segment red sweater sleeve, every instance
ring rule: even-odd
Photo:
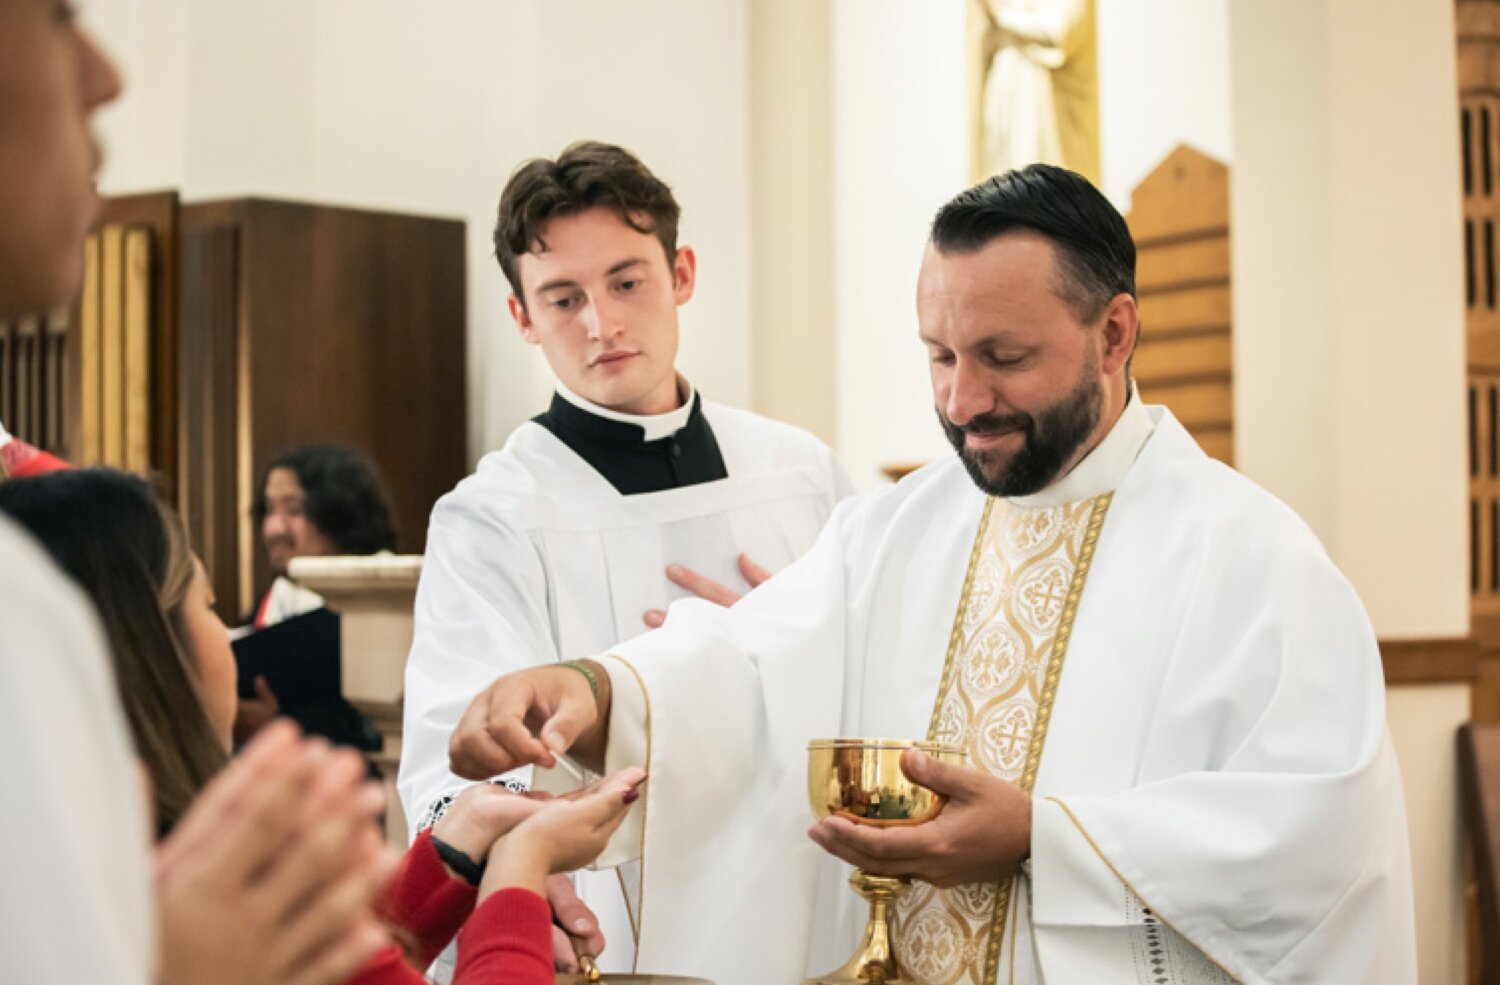
[[[428,832],[423,831],[406,854],[376,908],[377,912],[401,942],[379,953],[348,985],[417,985],[425,980],[416,967],[425,969],[456,934],[471,911],[477,894],[476,889],[450,876],[433,847]]]
[[[51,472],[70,468],[68,463],[19,439],[13,439],[0,447],[0,461],[11,479],[27,478]]]
[[[555,978],[551,949],[551,911],[544,898],[524,889],[508,888],[492,894],[474,911],[458,936],[458,959],[453,985],[553,985]]]

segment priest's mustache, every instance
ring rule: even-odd
[[[964,434],[983,437],[997,435],[1019,430],[1030,432],[1034,426],[1034,420],[1029,414],[1019,414],[1001,415],[981,415],[974,418],[964,425],[960,426],[949,423],[950,427]]]

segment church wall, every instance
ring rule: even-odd
[[[1229,0],[1095,0],[1099,52],[1101,168],[1104,190],[1122,211],[1129,211],[1131,191],[1179,144],[1186,143],[1221,161],[1232,162],[1232,129],[1229,111]]]
[[[1232,7],[1234,134],[1232,189],[1236,462],[1241,469],[1292,505],[1313,528],[1361,594],[1381,639],[1460,638],[1469,634],[1463,283],[1453,6],[1418,0],[1398,0],[1374,6],[1353,0],[1263,0]],[[1418,957],[1422,985],[1457,985],[1464,980],[1463,911],[1455,753],[1455,727],[1469,717],[1469,683],[1390,687],[1389,719],[1406,789],[1416,886]]]
[[[252,194],[460,217],[468,221],[470,440],[475,457],[541,408],[551,381],[540,355],[519,341],[504,306],[504,291],[489,239],[498,192],[511,169],[527,156],[555,153],[574,138],[595,137],[627,144],[674,186],[685,207],[680,239],[699,251],[698,295],[683,311],[683,367],[707,395],[741,405],[750,399],[747,18],[746,1],[650,0],[624,5],[572,0],[499,4],[477,0],[432,5],[386,0],[275,0],[249,5],[223,0],[125,0],[90,8],[90,21],[126,69],[127,94],[105,121],[112,156],[100,183],[106,193],[175,186],[188,198]]]
[[[1388,688],[1387,720],[1402,772],[1412,850],[1412,862],[1417,913],[1420,978],[1421,985],[1459,985],[1465,981],[1466,917],[1461,892],[1456,892],[1465,878],[1459,817],[1455,808],[1458,798],[1455,741],[1456,729],[1470,718],[1469,686],[1462,683],[1400,686]]]
[[[837,0],[833,3],[834,263],[838,380],[838,449],[855,483],[863,489],[879,483],[879,466],[896,461],[927,461],[948,451],[934,418],[924,351],[916,338],[915,283],[928,226],[937,206],[970,182],[967,71],[964,61],[966,0],[925,0],[920,5],[896,0]]]

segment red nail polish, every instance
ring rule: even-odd
[[[624,804],[633,804],[639,799],[640,793],[639,788],[631,788],[625,792],[622,799]]]

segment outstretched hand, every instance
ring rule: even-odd
[[[742,594],[685,566],[674,564],[667,567],[666,573],[669,580],[697,597],[721,606],[730,607],[741,598]],[[736,560],[741,575],[752,590],[771,577],[772,573],[755,562],[747,554],[741,553]],[[665,622],[666,612],[661,609],[650,609],[644,615],[643,620],[649,628],[659,628]]]
[[[597,663],[583,661],[591,666],[600,691],[596,700],[588,678],[574,669],[554,666],[532,668],[500,677],[472,701],[449,739],[450,769],[460,777],[481,781],[525,765],[555,766],[557,754],[570,751],[585,765],[596,769],[601,763],[610,706],[609,676]]]
[[[924,824],[885,828],[858,824],[841,817],[828,817],[808,831],[812,840],[831,854],[873,875],[909,876],[943,888],[966,883],[994,881],[1012,874],[1030,854],[1031,828],[1031,798],[1014,785],[971,767],[944,763],[917,750],[908,750],[902,757],[902,770],[912,780],[949,798],[938,817]]]

